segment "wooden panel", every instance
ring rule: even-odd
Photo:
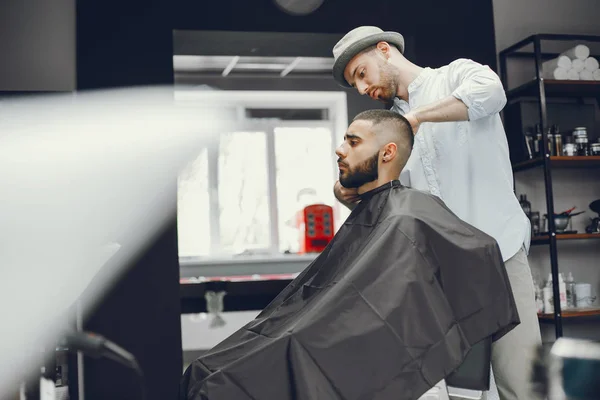
[[[596,239],[600,239],[600,234],[592,234],[582,233],[580,234],[557,234],[556,237],[557,240],[581,240]],[[531,244],[534,245],[549,244],[549,237],[546,235],[543,236],[536,236],[531,239]]]
[[[600,308],[595,309],[576,310],[568,311],[562,311],[562,318],[574,318],[583,317],[600,316]],[[538,314],[539,320],[554,320],[554,315],[552,314]]]
[[[600,156],[551,156],[550,158],[552,168],[600,168]],[[543,164],[543,158],[536,158],[513,164],[513,171],[520,171],[544,165]]]

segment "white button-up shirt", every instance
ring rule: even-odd
[[[506,96],[498,76],[488,67],[466,59],[459,59],[446,66],[437,69],[425,68],[408,87],[409,102],[396,98],[392,110],[404,115],[411,109],[434,102],[451,95],[461,100],[468,108],[469,121],[434,123],[422,123],[415,138],[414,149],[400,177],[401,184],[426,191],[441,198],[450,209],[461,219],[495,238],[499,245],[504,261],[515,255],[523,245],[528,252],[530,241],[530,224],[513,191],[513,175],[509,157],[508,143],[499,113],[506,104]]]

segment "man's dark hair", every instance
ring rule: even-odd
[[[410,149],[412,149],[414,144],[414,137],[412,127],[406,118],[400,114],[389,110],[381,109],[374,109],[370,110],[364,111],[354,117],[353,121],[360,120],[371,121],[374,127],[380,124],[387,124],[386,128],[391,129],[400,137],[405,140],[410,144]]]

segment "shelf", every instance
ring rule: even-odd
[[[596,316],[600,316],[600,308],[595,308],[593,309],[569,310],[564,310],[562,313],[562,319],[569,318],[587,317]],[[553,320],[554,318],[553,312],[549,314],[538,314],[538,318],[541,320]]]
[[[530,159],[525,161],[513,164],[512,169],[513,167],[513,172],[517,172],[530,169],[533,168],[543,165],[543,159],[541,158],[533,158],[535,159]]]
[[[556,237],[557,240],[579,240],[596,239],[600,239],[600,234],[597,233],[595,234],[579,233],[581,234],[557,234]],[[543,245],[549,243],[549,236],[545,235],[541,236],[536,236],[532,237],[531,241],[531,245]]]
[[[516,54],[524,52],[517,51],[526,46],[530,46],[534,44],[536,39],[539,39],[540,43],[547,41],[560,41],[562,42],[567,41],[574,42],[572,41],[581,42],[600,42],[600,36],[596,35],[570,34],[540,33],[533,35],[531,35],[512,45],[500,51],[499,55],[501,59],[508,57],[512,57]],[[535,52],[528,52],[529,58],[535,55]],[[540,54],[542,55],[546,54],[540,49]]]
[[[535,52],[531,51],[517,51],[510,54],[510,57],[513,58],[526,59],[534,61]],[[562,53],[550,52],[542,52],[541,57],[542,61],[548,61],[559,57]],[[599,60],[600,55],[596,54],[590,54],[589,57],[593,57]]]
[[[600,156],[550,156],[550,165],[555,168],[600,168]],[[543,165],[543,158],[535,158],[519,163],[513,164],[513,171],[516,172],[529,169]]]
[[[205,297],[206,291],[213,291],[217,292],[222,291],[226,292],[223,302],[224,311],[254,311],[264,309],[282,290],[286,288],[297,274],[277,276],[275,280],[268,277],[256,279],[252,277],[214,277],[209,280],[199,281],[189,280],[185,283],[180,285],[180,305],[182,314],[190,314],[194,313],[207,312],[207,306]]]
[[[552,80],[544,80],[545,93],[546,97],[600,97],[600,81]],[[512,100],[521,97],[534,97],[539,95],[537,78],[533,80],[513,89],[507,91],[506,95],[508,100]]]

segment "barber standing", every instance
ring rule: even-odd
[[[417,66],[404,57],[404,39],[400,33],[383,31],[377,27],[363,26],[350,31],[334,46],[333,78],[344,87],[352,87],[374,99],[393,105],[392,110],[404,115],[413,127],[415,142],[412,154],[399,178],[404,185],[429,192],[441,198],[449,208],[463,220],[495,238],[501,250],[520,318],[521,324],[492,346],[492,367],[501,400],[528,400],[530,370],[535,347],[542,343],[536,308],[533,281],[527,258],[530,241],[530,224],[514,193],[512,172],[506,136],[499,113],[506,104],[504,89],[497,75],[488,67],[467,59],[458,59],[445,66],[435,69]],[[358,200],[356,189],[343,188],[338,181],[334,188],[336,198],[351,209]]]

